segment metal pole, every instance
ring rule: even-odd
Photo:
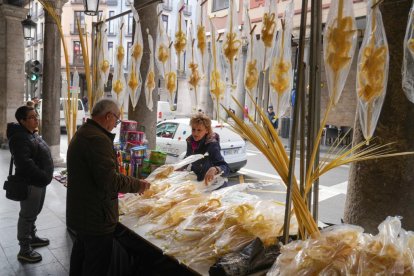
[[[307,10],[308,0],[302,0],[302,4],[301,23],[300,28],[299,51],[299,69],[296,88],[298,88],[297,95],[294,107],[293,121],[293,125],[291,135],[291,146],[289,168],[288,178],[285,210],[284,227],[283,235],[284,239],[284,243],[287,244],[289,240],[289,228],[290,224],[292,193],[292,186],[294,175],[295,162],[297,141],[297,132],[299,124],[299,109],[304,97],[304,90],[301,84],[304,82],[304,77],[305,65],[303,61],[306,30],[306,26]]]
[[[311,55],[312,59],[310,77],[310,93],[313,94],[312,101],[310,104],[312,107],[312,112],[309,113],[309,118],[311,123],[309,131],[311,132],[309,148],[310,150],[317,146],[317,154],[312,169],[308,164],[308,169],[314,170],[314,168],[318,166],[319,160],[319,145],[314,144],[320,125],[320,100],[321,94],[320,90],[321,74],[321,37],[322,5],[321,0],[312,0],[312,20],[311,37],[312,41],[311,46]],[[316,222],[318,218],[319,188],[319,180],[316,180],[313,185],[313,216]],[[310,158],[309,154],[308,158]]]

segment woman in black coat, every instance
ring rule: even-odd
[[[190,125],[192,130],[192,135],[187,138],[187,148],[186,157],[195,154],[203,154],[208,153],[208,155],[202,159],[197,161],[192,164],[191,169],[197,176],[198,181],[204,180],[206,184],[212,181],[215,175],[222,173],[222,176],[227,176],[231,170],[225,161],[220,151],[221,150],[219,141],[220,141],[219,135],[212,130],[210,117],[200,113],[193,116],[190,121]]]
[[[49,147],[46,143],[37,133],[37,129],[39,125],[38,115],[33,107],[25,106],[21,106],[16,111],[15,116],[18,123],[9,123],[7,126],[7,137],[9,141],[10,151],[14,160],[15,168],[15,175],[25,180],[28,185],[28,197],[24,200],[20,201],[20,209],[17,230],[17,237],[19,241],[20,250],[17,256],[18,260],[32,263],[42,261],[42,256],[32,249],[35,247],[45,246],[49,244],[49,240],[37,236],[35,222],[43,206],[46,190],[46,186],[51,182],[53,174],[54,166]]]

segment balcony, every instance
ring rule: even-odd
[[[71,0],[71,4],[83,4],[83,0]]]
[[[163,10],[170,11],[172,11],[172,5],[171,0],[164,0],[163,4],[162,6]]]
[[[106,0],[106,4],[109,6],[117,6],[118,5],[118,1],[116,0]]]
[[[192,12],[192,6],[190,5],[185,5],[183,12],[184,15],[187,16],[191,16]]]
[[[78,32],[77,24],[71,24],[70,27],[70,34],[73,35],[79,35],[79,30]],[[80,26],[83,34],[87,33],[86,32],[86,26],[85,24],[81,24]]]

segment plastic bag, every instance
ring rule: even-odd
[[[154,58],[154,44],[152,36],[149,34],[149,30],[147,28],[148,38],[148,43],[150,58],[149,66],[145,82],[145,92],[146,104],[149,110],[152,111],[154,106],[153,101],[153,90],[155,89],[156,85],[155,77]]]
[[[118,45],[116,46],[116,50],[114,66],[114,70],[112,84],[112,98],[116,100],[121,110],[124,103],[125,94],[126,90],[126,84],[123,70],[126,52],[126,51],[123,45],[124,39],[124,28],[120,28],[118,35]],[[123,18],[121,18],[118,26],[123,26],[124,24]]]
[[[183,13],[184,11],[184,6],[185,8],[184,0],[179,0],[177,6],[177,15],[176,28],[174,40],[174,47],[177,57],[177,68],[179,72],[183,72],[184,70],[184,55],[186,50],[186,46],[188,42],[187,39]]]
[[[214,265],[210,267],[209,271],[209,275],[215,276],[228,275],[245,275],[268,268],[273,264],[277,257],[280,253],[280,249],[279,245],[269,246],[271,247],[265,247],[259,238],[257,238],[250,243],[239,252],[230,253],[225,255],[219,259]]]
[[[266,0],[264,5],[263,22],[261,32],[261,42],[263,50],[264,50],[262,66],[262,72],[266,71],[270,64],[271,58],[270,59],[274,46],[274,40],[277,28],[277,17],[278,17],[276,1]]]
[[[226,28],[224,36],[223,44],[223,48],[222,48],[224,59],[227,65],[225,68],[227,70],[226,74],[232,88],[236,88],[236,82],[239,60],[239,56],[241,49],[242,44],[238,28],[238,17],[236,4],[236,0],[229,0],[228,12]]]
[[[272,60],[269,75],[269,85],[271,89],[270,98],[275,111],[275,119],[280,118],[287,110],[290,104],[291,92],[293,85],[292,55],[291,44],[293,21],[294,4],[292,0],[287,6],[285,13],[283,24],[279,30],[271,60]]]
[[[141,93],[141,88],[142,82],[140,66],[143,53],[143,39],[142,35],[140,19],[137,11],[132,7],[133,16],[136,23],[135,24],[134,44],[132,45],[131,50],[132,53],[130,57],[126,57],[130,59],[130,68],[127,80],[127,89],[131,100],[131,104],[134,111]]]
[[[402,74],[402,86],[405,94],[410,101],[414,103],[414,2],[410,10],[409,15],[404,42],[404,52]]]
[[[321,232],[321,236],[317,239],[310,239],[303,241],[296,241],[289,243],[281,248],[281,254],[267,274],[269,275],[345,275],[355,267],[353,260],[357,260],[353,256],[357,255],[357,249],[360,244],[363,230],[361,227],[350,225],[338,225],[326,229]]]
[[[405,231],[401,227],[400,217],[389,217],[378,226],[379,231],[378,235],[374,236],[362,233],[363,229],[361,227],[352,225],[340,225],[327,228],[321,232],[321,236],[317,239],[310,239],[303,241],[297,241],[289,243],[281,248],[281,254],[276,261],[267,275],[362,275],[414,275],[414,263],[412,247],[414,240],[414,233]]]
[[[261,51],[255,47],[258,45],[254,31],[252,32],[252,28],[250,20],[249,11],[249,4],[248,0],[244,0],[243,8],[244,18],[243,20],[244,24],[243,31],[243,35],[246,39],[247,49],[247,58],[245,67],[244,78],[244,85],[246,89],[252,97],[252,99],[256,99],[257,95],[257,91],[262,59],[261,60],[259,54]],[[248,97],[247,104],[248,110],[253,110],[255,106],[253,101]],[[248,113],[243,115],[247,117]]]
[[[357,66],[357,79],[356,86],[358,101],[358,109],[359,117],[363,134],[366,140],[369,141],[374,133],[385,97],[388,79],[389,53],[388,45],[381,15],[378,5],[373,8],[371,8],[375,1],[368,1],[367,6],[367,25],[365,31],[363,42],[360,49]]]
[[[166,80],[167,65],[170,58],[171,58],[169,49],[170,43],[169,39],[167,35],[161,15],[158,18],[158,24],[156,41],[155,48],[155,63],[159,72],[160,76],[165,80]],[[163,10],[162,3],[157,5],[157,14],[161,14],[160,12]]]
[[[326,31],[324,36],[323,45],[324,62],[325,66],[327,81],[329,92],[329,97],[335,106],[338,102],[345,84],[352,62],[355,50],[357,39],[356,21],[354,17],[352,1],[332,1],[330,7],[325,29]]]
[[[360,256],[358,272],[359,275],[367,274],[380,275],[414,275],[414,262],[413,257],[406,244],[407,240],[400,235],[406,231],[401,228],[401,222],[399,217],[387,217],[385,221],[378,226],[379,233],[375,236],[366,235],[365,246],[362,248]]]
[[[226,90],[226,86],[224,80],[222,64],[220,63],[221,59],[220,58],[218,42],[216,40],[216,29],[210,17],[210,19],[211,41],[211,54],[212,52],[210,79],[210,94],[212,98],[217,115],[218,120],[220,120],[220,113],[219,111],[223,103]]]
[[[208,60],[206,59],[208,58],[207,51],[208,53],[207,46],[207,41],[205,27],[206,22],[205,24],[206,13],[203,8],[207,6],[208,5],[202,5],[198,3],[197,2],[196,15],[196,46],[198,59],[201,63],[200,65],[200,69],[202,76],[205,76],[207,73]]]

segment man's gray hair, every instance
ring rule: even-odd
[[[116,113],[114,114],[119,113],[119,111],[118,104],[113,100],[108,98],[104,98],[95,103],[95,104],[92,110],[91,116],[93,117],[100,116],[107,114],[109,112]]]

